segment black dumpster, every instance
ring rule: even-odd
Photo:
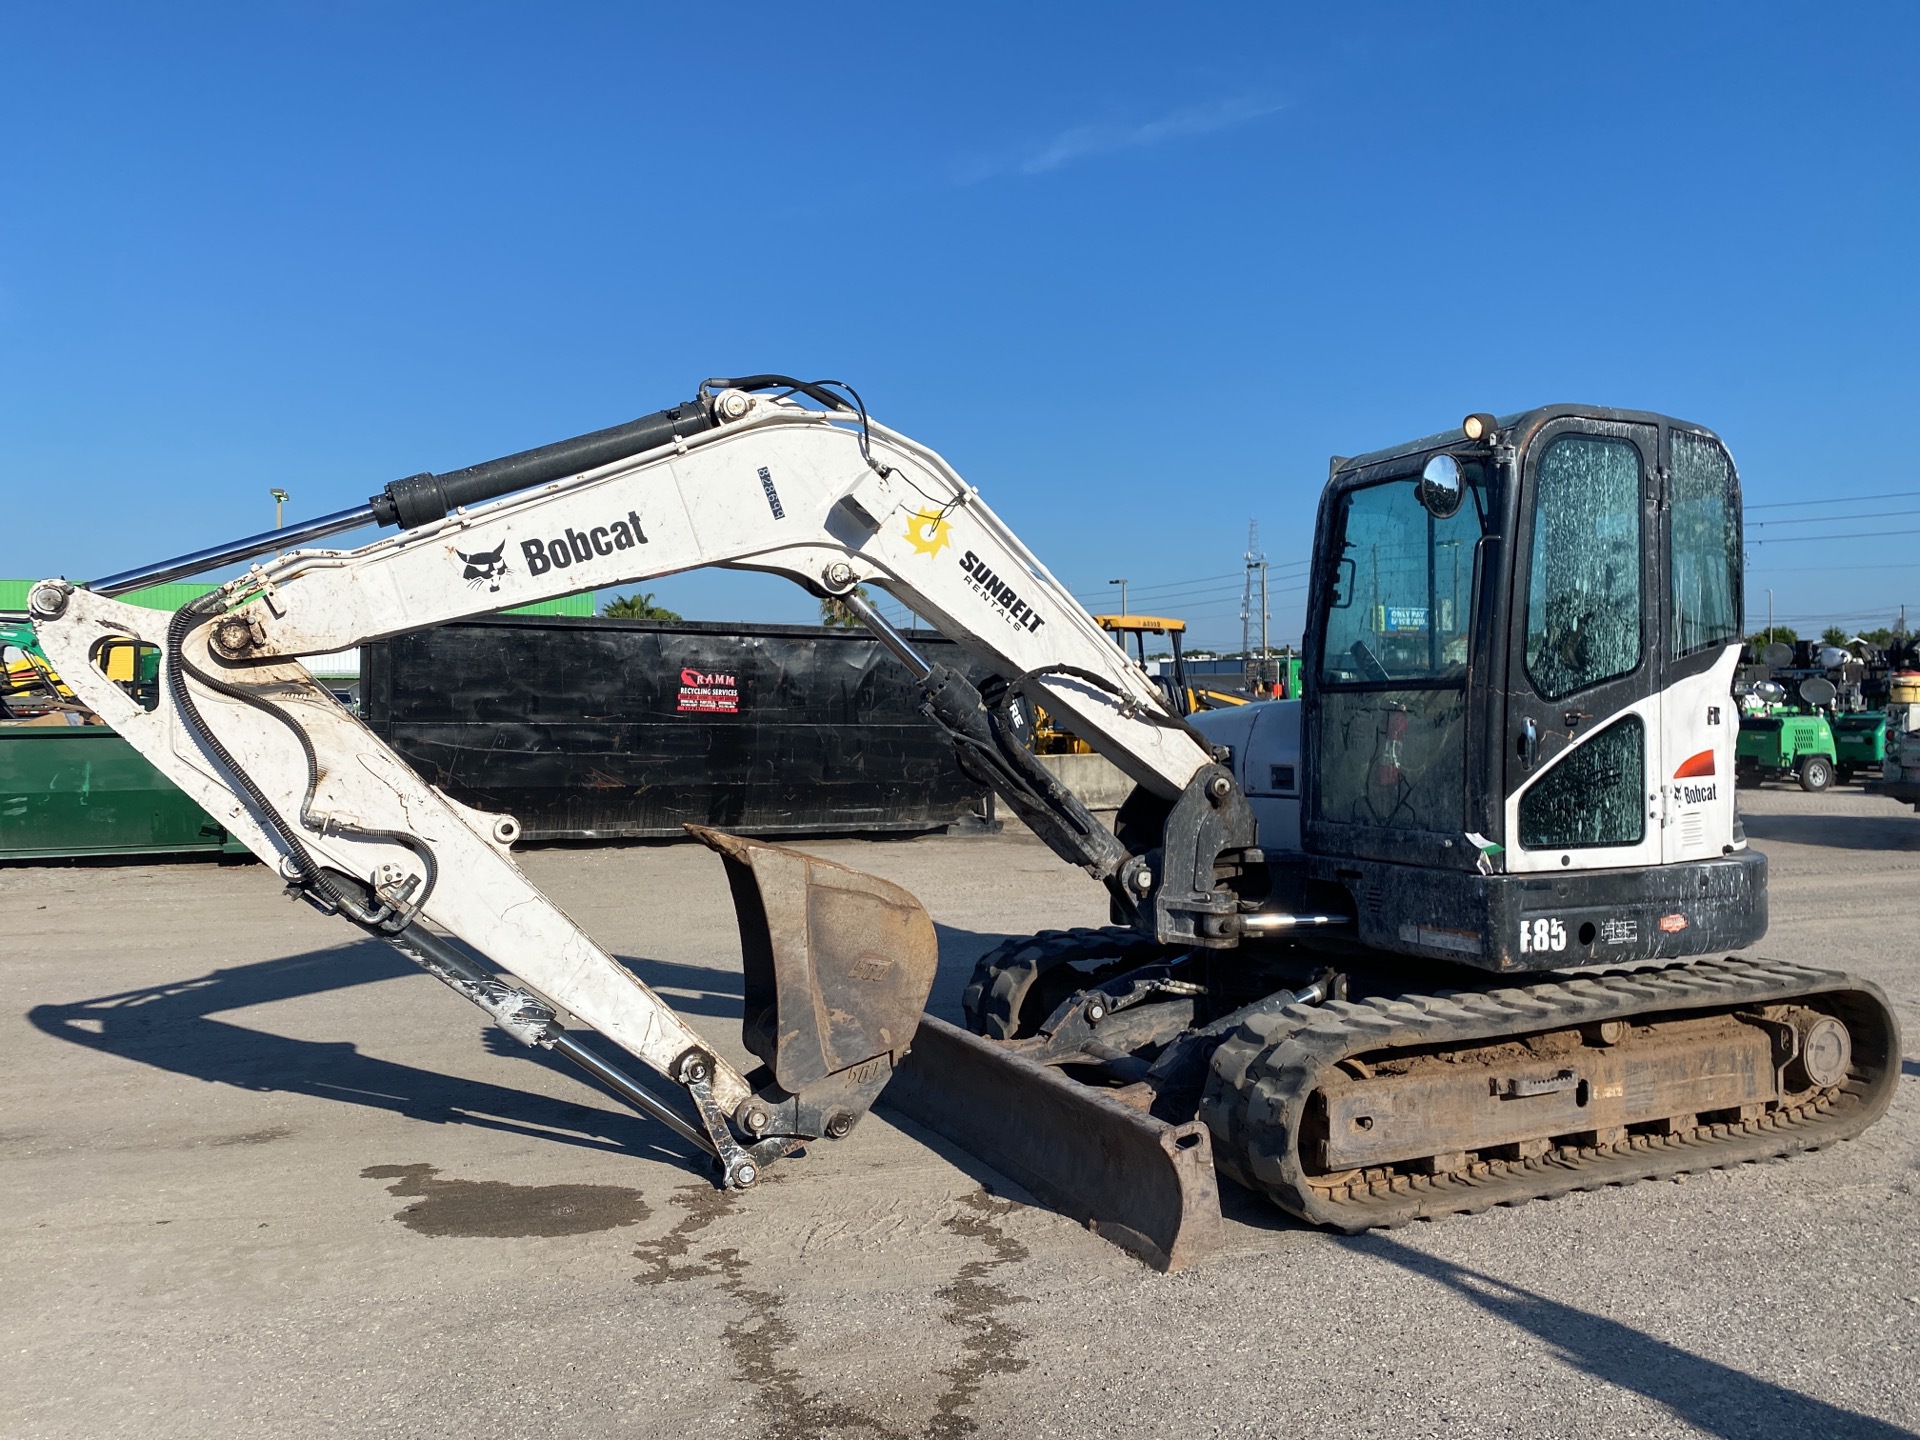
[[[688,821],[750,835],[927,830],[960,821],[979,806],[985,792],[960,773],[948,742],[917,711],[917,690],[904,668],[868,632],[819,627],[499,616],[441,626],[369,644],[362,651],[362,712],[370,727],[431,782],[469,806],[514,814],[531,841],[679,836]],[[938,634],[914,632],[915,647],[982,680],[988,674]]]

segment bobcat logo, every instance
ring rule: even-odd
[[[504,542],[492,551],[468,554],[455,550],[454,554],[465,563],[464,577],[473,589],[485,583],[489,591],[497,593],[500,588],[499,579],[511,571],[503,557],[505,546]]]

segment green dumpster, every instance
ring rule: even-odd
[[[245,848],[111,729],[102,725],[0,724],[0,860],[205,852],[245,854]]]

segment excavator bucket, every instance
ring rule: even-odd
[[[1209,1136],[1203,1124],[1168,1125],[1007,1048],[922,1013],[938,964],[934,926],[915,897],[889,882],[792,849],[689,825],[688,831],[723,856],[741,930],[745,987],[743,1040],[796,1102],[800,1132],[841,1135],[884,1087],[888,1106],[966,1149],[1030,1193],[1163,1270],[1177,1270],[1214,1244],[1221,1222]]]
[[[797,1133],[808,1133],[807,1115],[818,1111],[824,1134],[842,1136],[882,1088],[911,1043],[937,968],[938,946],[933,924],[914,895],[889,882],[799,851],[688,824],[686,830],[723,856],[742,937],[744,980],[743,1042],[765,1064],[778,1088],[801,1100]]]

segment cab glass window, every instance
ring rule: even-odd
[[[1519,806],[1520,842],[1526,848],[1568,849],[1639,844],[1645,833],[1646,813],[1644,797],[1645,732],[1639,716],[1630,715],[1580,743],[1522,795]]]
[[[1558,699],[1637,669],[1642,651],[1642,491],[1639,449],[1625,440],[1571,433],[1552,441],[1539,462],[1535,479],[1525,665],[1534,688],[1543,698]]]
[[[1740,637],[1740,589],[1741,563],[1738,491],[1735,473],[1726,451],[1710,437],[1678,431],[1671,434],[1671,578],[1672,650],[1675,657],[1732,643]]]
[[[1485,467],[1473,462],[1462,466],[1465,493],[1457,510],[1441,519],[1422,506],[1414,476],[1398,478],[1350,490],[1339,501],[1332,594],[1322,623],[1318,723],[1324,742],[1315,791],[1316,817],[1330,822],[1454,834],[1464,825],[1465,682],[1468,663],[1475,550],[1487,501]]]
[[[1420,502],[1414,479],[1392,480],[1351,490],[1342,498],[1338,517],[1340,545],[1322,645],[1321,680],[1331,684],[1463,683],[1466,669],[1475,544],[1481,533],[1478,497],[1469,493],[1451,516],[1436,519]],[[1476,489],[1478,476],[1470,476],[1468,485]]]

